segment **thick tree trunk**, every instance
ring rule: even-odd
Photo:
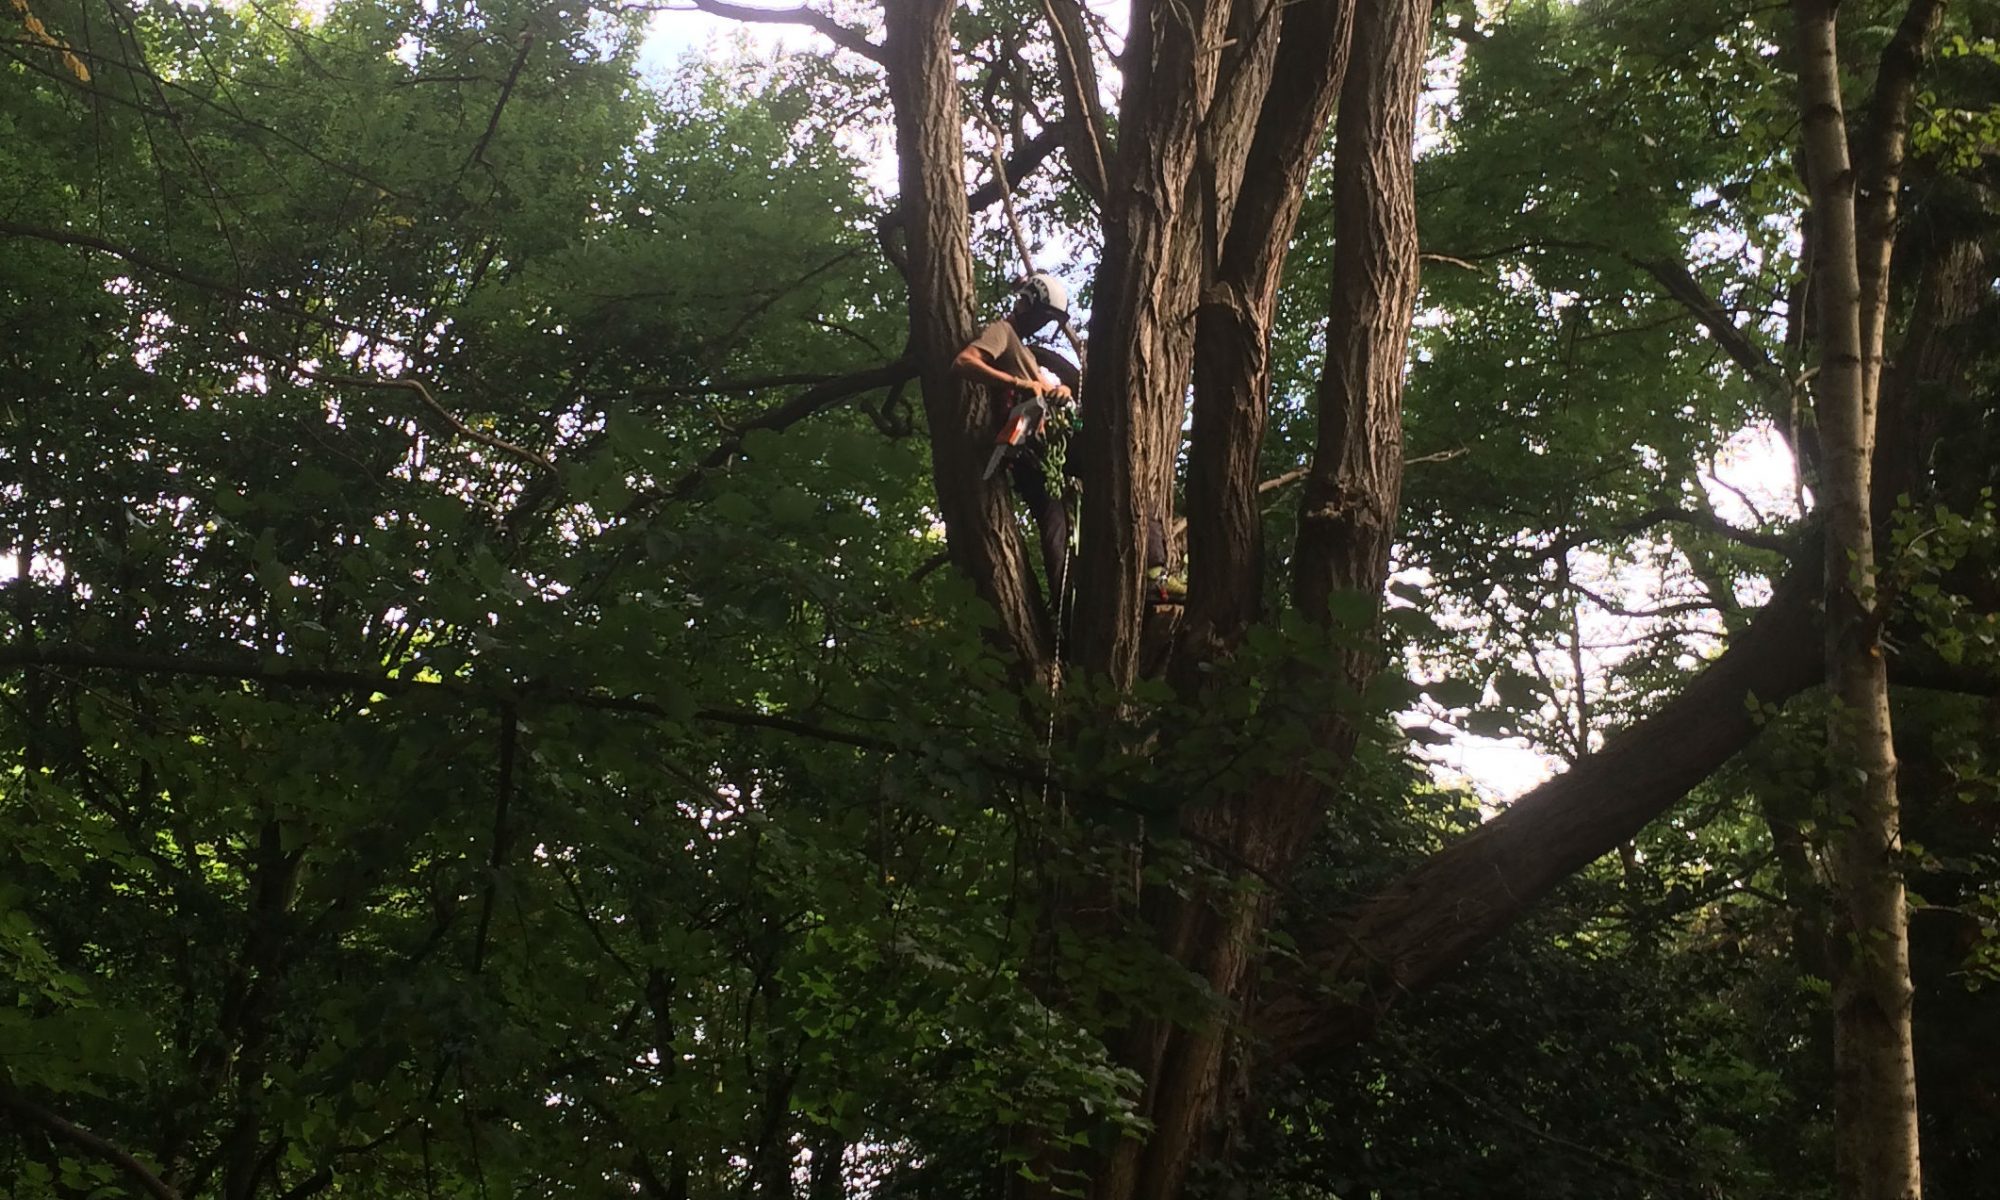
[[[1306,176],[1345,74],[1353,14],[1352,0],[1312,0],[1287,6],[1268,92],[1285,102],[1265,105],[1245,161],[1244,183],[1212,277],[1200,299],[1195,340],[1194,396],[1187,491],[1190,592],[1178,661],[1184,669],[1227,653],[1262,612],[1263,524],[1258,498],[1259,460],[1268,406],[1270,336],[1282,268],[1303,201]]]
[[[1412,148],[1417,90],[1428,39],[1428,5],[1363,0],[1353,18],[1335,170],[1340,262],[1356,269],[1335,283],[1328,363],[1320,391],[1323,451],[1363,517],[1330,531],[1315,547],[1317,568],[1377,595],[1383,585],[1399,483],[1402,370],[1417,277]],[[1123,1145],[1093,1195],[1118,1199],[1176,1195],[1194,1161],[1216,1146],[1228,1088],[1226,1069],[1240,1016],[1247,1009],[1272,897],[1259,887],[1207,889],[1189,897],[1158,888],[1146,896],[1145,923],[1159,932],[1162,951],[1200,977],[1226,1007],[1191,1025],[1149,1022],[1128,1038],[1124,1059],[1148,1081],[1143,1104],[1155,1130],[1145,1143]],[[1308,153],[1323,124],[1343,55],[1315,41],[1346,24],[1345,14],[1329,4],[1309,9],[1285,28],[1279,57],[1326,90],[1323,98],[1271,91],[1274,105],[1313,100],[1296,124],[1271,110],[1244,158],[1282,168],[1279,178],[1251,177],[1244,189],[1254,200],[1223,245],[1237,282],[1272,290],[1277,262],[1263,262],[1241,239],[1289,233],[1305,168],[1292,156]],[[1181,818],[1193,842],[1219,851],[1219,868],[1280,878],[1294,866],[1322,813],[1328,786],[1302,772],[1241,794],[1196,803]],[[1203,476],[1202,499],[1255,491],[1242,457],[1255,451],[1245,416],[1262,408],[1262,370],[1234,375],[1209,397],[1229,445],[1219,451],[1197,445],[1213,473]],[[1260,318],[1254,304],[1230,314],[1252,318],[1232,331],[1239,350],[1253,350],[1268,333],[1268,301]],[[1337,717],[1321,734],[1342,761],[1352,747],[1352,734]],[[1239,575],[1211,583],[1210,597],[1244,596],[1252,587]],[[1350,662],[1348,682],[1359,686],[1378,664],[1371,655]],[[1222,550],[1222,560],[1239,572],[1255,569],[1255,558]],[[1232,392],[1247,380],[1255,391]]]
[[[1384,581],[1401,481],[1400,407],[1407,338],[1418,284],[1413,159],[1414,111],[1427,45],[1429,3],[1362,6],[1356,16],[1351,66],[1344,84],[1336,132],[1334,288],[1327,332],[1328,353],[1317,396],[1319,428],[1315,458],[1304,488],[1293,568],[1293,601],[1308,616],[1324,620],[1333,593],[1352,590],[1376,601]]]
[[[951,372],[953,358],[974,336],[975,295],[964,179],[961,108],[950,33],[951,0],[885,0],[887,36],[883,51],[898,138],[901,205],[907,244],[911,350],[919,364],[932,448],[933,475],[953,561],[997,613],[1000,634],[1030,674],[1043,675],[1052,659],[1053,626],[1034,579],[1003,479],[981,480],[982,455],[990,444],[995,423],[986,396]]]
[[[1842,1200],[1916,1200],[1921,1194],[1905,892],[1897,858],[1899,815],[1886,669],[1874,614],[1876,571],[1870,504],[1875,408],[1890,228],[1875,228],[1864,241],[1856,227],[1856,171],[1850,161],[1835,36],[1834,5],[1826,0],[1797,0],[1794,5],[1808,175],[1818,243],[1815,270],[1820,366],[1813,390],[1822,459],[1820,504],[1826,539],[1826,676],[1835,709],[1829,721],[1835,824],[1836,917],[1844,953],[1834,979],[1836,1175]],[[1869,165],[1873,184],[1892,189],[1900,182],[1881,160]]]
[[[1082,430],[1082,465],[1086,488],[1081,537],[1090,548],[1078,564],[1077,654],[1084,668],[1123,687],[1136,677],[1141,656],[1144,523],[1163,518],[1170,506],[1172,474],[1192,357],[1190,339],[1201,257],[1189,234],[1201,228],[1195,175],[1220,72],[1232,5],[1226,0],[1138,0],[1133,4],[1119,136],[1105,212],[1105,247],[1095,284],[1086,393],[1090,416]]]

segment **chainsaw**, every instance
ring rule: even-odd
[[[990,479],[1003,461],[1029,439],[1042,433],[1049,412],[1047,402],[1042,396],[1031,396],[1015,405],[1008,414],[995,438],[995,445],[981,479]]]

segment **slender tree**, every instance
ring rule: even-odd
[[[1918,64],[1940,16],[1941,4],[1917,0],[1909,6],[1882,61],[1857,153],[1853,153],[1842,97],[1835,2],[1799,0],[1794,4],[1806,171],[1810,188],[1819,364],[1813,383],[1826,547],[1826,679],[1834,705],[1829,723],[1836,906],[1835,1023],[1837,1176],[1844,1200],[1915,1200],[1921,1194],[1906,895],[1900,865],[1900,819],[1886,661],[1882,650],[1872,488],[1891,261],[1908,120]]]

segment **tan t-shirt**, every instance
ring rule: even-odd
[[[999,319],[987,325],[969,346],[983,353],[996,368],[1016,378],[1040,380],[1041,376],[1037,362],[1008,321]],[[988,389],[1000,414],[1004,415],[1011,398],[1005,390],[995,386]]]

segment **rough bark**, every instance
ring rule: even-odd
[[[1250,146],[1233,216],[1197,315],[1192,426],[1187,494],[1190,595],[1181,635],[1180,663],[1184,668],[1229,651],[1262,609],[1263,533],[1258,484],[1259,456],[1268,408],[1270,336],[1282,267],[1303,201],[1306,178],[1344,76],[1353,12],[1352,0],[1309,0],[1286,7],[1268,92],[1285,102],[1265,105]]]
[[[1340,478],[1371,517],[1335,529],[1321,546],[1328,571],[1353,572],[1356,585],[1377,594],[1383,584],[1399,482],[1402,366],[1417,282],[1412,148],[1417,91],[1428,34],[1428,5],[1363,0],[1352,19],[1335,175],[1341,263],[1366,265],[1366,273],[1340,278],[1333,301],[1329,356],[1320,392],[1322,428],[1338,427],[1329,461],[1344,464]],[[1120,1198],[1176,1195],[1192,1162],[1217,1144],[1237,1019],[1248,1003],[1272,899],[1256,888],[1215,889],[1186,897],[1163,887],[1147,893],[1144,920],[1159,933],[1162,950],[1201,979],[1227,1006],[1192,1025],[1153,1022],[1134,1031],[1123,1056],[1148,1082],[1144,1107],[1155,1128],[1145,1144],[1123,1146],[1096,1194]],[[1325,783],[1300,772],[1241,795],[1204,799],[1182,815],[1183,827],[1197,844],[1219,848],[1229,868],[1264,877],[1282,877],[1297,861],[1328,796]],[[1269,236],[1273,224],[1296,216],[1296,200],[1283,196],[1291,181],[1259,179],[1248,189],[1257,196],[1256,223],[1237,226],[1242,237]],[[1320,47],[1299,74],[1332,92],[1341,54]],[[1336,717],[1322,733],[1340,759],[1351,746],[1351,735]],[[1304,127],[1282,132],[1302,156],[1318,138],[1310,113]],[[1363,683],[1376,662],[1358,657],[1350,664],[1349,683]],[[1326,32],[1307,21],[1283,31],[1304,40]],[[1300,98],[1273,88],[1268,103],[1289,106]],[[1254,139],[1243,160],[1255,161]],[[1342,13],[1318,14],[1339,23]]]
[[[1043,9],[1048,18],[1059,75],[1062,81],[1067,118],[1064,124],[1065,147],[1077,173],[1078,182],[1090,196],[1102,205],[1107,192],[1111,151],[1108,139],[1109,120],[1100,98],[1098,77],[1080,0],[1043,0]]]
[[[1119,136],[1106,207],[1104,259],[1096,277],[1086,387],[1091,416],[1081,432],[1081,459],[1088,495],[1082,517],[1082,540],[1091,547],[1077,567],[1077,593],[1089,601],[1077,611],[1076,649],[1083,667],[1122,686],[1134,680],[1141,655],[1144,523],[1165,517],[1191,359],[1190,336],[1201,259],[1188,234],[1203,224],[1189,208],[1201,192],[1192,183],[1225,55],[1215,51],[1226,38],[1232,5],[1226,0],[1136,0],[1132,12]]]
[[[885,0],[887,37],[883,50],[899,146],[899,181],[907,244],[911,350],[918,364],[931,436],[933,475],[953,561],[997,613],[999,633],[1031,675],[1043,675],[1050,664],[1054,630],[1035,581],[1003,482],[981,480],[980,452],[991,442],[992,425],[984,398],[952,373],[951,361],[973,335],[974,287],[963,173],[961,108],[950,37],[951,0]]]
[[[1821,359],[1813,393],[1821,453],[1820,503],[1825,534],[1826,680],[1835,705],[1828,731],[1832,763],[1830,809],[1837,816],[1834,839],[1835,915],[1844,952],[1834,979],[1836,1178],[1842,1200],[1916,1200],[1921,1194],[1905,891],[1897,858],[1899,814],[1886,668],[1874,615],[1876,572],[1871,510],[1875,405],[1891,227],[1858,228],[1856,182],[1842,106],[1834,6],[1826,0],[1794,0],[1807,174],[1816,231],[1817,334]],[[1899,181],[1890,161],[1863,163],[1873,187],[1893,189]],[[1893,215],[1893,198],[1868,196],[1860,208]],[[1892,146],[1876,148],[1900,161],[1900,136]]]
[[[1965,414],[1939,398],[1955,394],[1977,335],[1970,327],[1989,293],[1988,256],[1978,237],[1962,230],[1927,250],[1908,326],[1894,363],[1885,372],[1880,424],[1874,462],[1873,521],[1879,530],[1889,521],[1899,495],[1923,493],[1928,460],[1942,440],[1951,436],[1953,419],[1963,420]]]
[[[1413,158],[1414,108],[1423,66],[1429,3],[1405,5],[1362,4],[1356,13],[1350,67],[1343,85],[1336,129],[1334,282],[1327,333],[1328,351],[1316,398],[1319,426],[1315,457],[1302,497],[1293,573],[1294,604],[1309,617],[1323,620],[1334,592],[1358,591],[1376,599],[1384,581],[1401,480],[1401,392],[1407,340],[1418,280]]]

